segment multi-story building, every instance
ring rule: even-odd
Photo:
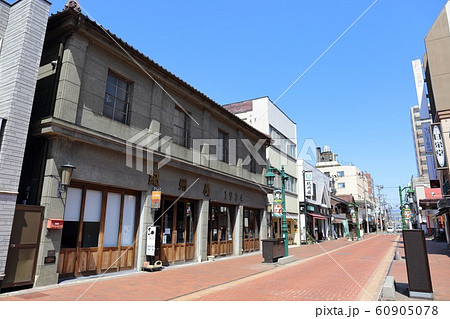
[[[331,201],[330,184],[330,180],[328,176],[303,159],[298,159],[297,164],[299,180],[298,187],[298,197],[301,211],[300,220],[300,226],[301,242],[305,242],[309,239],[314,241],[329,239],[333,236],[332,225]],[[336,216],[337,220],[340,217]]]
[[[428,94],[429,109],[432,122],[432,128],[431,130],[434,147],[434,152],[442,193],[443,199],[438,202],[440,227],[446,234],[447,241],[450,245],[450,179],[449,169],[450,139],[450,91],[448,83],[450,79],[450,2],[447,2],[425,37],[425,44],[426,52],[423,58],[423,64]]]
[[[29,123],[40,60],[49,11],[50,3],[44,0],[25,0],[15,1],[13,4],[0,0],[0,286],[7,286],[16,281],[29,282],[33,268],[26,265],[32,265],[36,257],[25,250],[19,251],[19,247],[14,244],[10,245],[12,225],[15,214],[18,190]],[[33,221],[34,215],[21,210],[16,213],[16,220],[22,219],[25,223],[39,223],[39,218]],[[20,256],[22,260],[26,259],[28,263],[23,265],[17,272],[17,265],[12,261]],[[6,263],[8,253],[12,256],[10,264]],[[33,242],[33,233],[26,240]],[[9,269],[5,277],[5,268]]]
[[[300,244],[300,234],[298,230],[299,222],[299,204],[297,196],[297,156],[296,152],[297,146],[297,135],[296,124],[277,106],[267,97],[263,97],[257,99],[249,100],[225,105],[224,108],[228,110],[250,125],[271,137],[272,143],[267,152],[267,158],[271,166],[280,170],[283,166],[289,178],[286,183],[286,207],[289,243],[292,244]],[[272,214],[272,225],[276,237],[281,237],[281,216],[277,214]],[[274,185],[275,188],[281,188],[281,177],[278,174]],[[269,197],[269,202],[273,202],[270,194]]]
[[[360,223],[366,232],[375,229],[375,211],[374,186],[373,181],[369,173],[360,171],[355,165],[341,165],[337,160],[337,154],[333,153],[328,146],[325,146],[323,153],[319,146],[316,150],[316,159],[317,157],[316,167],[326,175],[330,177],[331,187],[332,194],[337,196],[344,195],[352,195],[358,206],[359,207]]]
[[[429,177],[428,167],[427,162],[427,157],[426,144],[424,138],[423,130],[425,127],[428,129],[431,122],[431,119],[421,120],[419,110],[419,106],[413,106],[410,110],[411,123],[413,136],[415,153],[418,172],[418,177]]]
[[[134,48],[81,13],[75,1],[70,1],[70,6],[49,17],[32,114],[32,127],[28,138],[18,198],[30,204],[44,206],[44,229],[40,237],[34,285],[39,286],[57,283],[61,278],[140,268],[146,263],[160,260],[166,265],[189,261],[203,261],[214,256],[238,255],[260,249],[260,240],[267,237],[267,193],[270,189],[265,184],[266,165],[257,161],[265,158],[270,139]],[[156,234],[147,252],[147,228],[156,226]]]

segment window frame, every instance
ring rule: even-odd
[[[227,163],[229,163],[229,134],[226,132],[219,129],[218,132],[218,141],[222,140],[222,145],[220,145],[220,142],[218,143],[217,156],[220,161]]]
[[[133,82],[109,69],[106,81],[105,91],[104,98],[102,115],[111,119],[117,122],[127,125],[129,124],[129,117],[131,106],[131,90]],[[124,91],[120,86],[121,81],[126,84],[125,97],[125,101],[118,96],[119,90]],[[126,110],[121,112],[116,106],[117,100],[120,103],[124,103]],[[115,117],[116,111],[121,113],[125,115],[124,121],[120,120]],[[114,86],[115,90],[114,96],[108,92],[108,85]],[[113,106],[108,106],[106,100],[109,96],[112,100]],[[108,109],[112,109],[112,115],[110,115],[105,112],[105,108]],[[109,82],[110,76],[115,78],[116,83]]]
[[[173,139],[176,144],[184,147],[189,148],[191,147],[190,138],[191,135],[190,128],[191,125],[190,120],[188,113],[177,106],[175,106],[175,112],[178,112],[183,115],[184,119],[183,120],[183,127],[177,126],[174,120],[174,128]],[[182,136],[177,135],[175,132],[175,127],[181,130],[182,132]]]

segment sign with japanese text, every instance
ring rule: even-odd
[[[435,123],[437,124],[432,124],[432,130],[431,128],[432,134],[433,146],[437,169],[447,169],[448,167],[447,159],[445,150],[444,141],[442,133],[440,123]]]
[[[161,191],[153,191],[152,194],[152,199],[151,208],[155,209],[159,209],[160,208],[161,196]]]

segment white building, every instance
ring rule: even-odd
[[[331,231],[331,206],[330,181],[329,177],[309,163],[302,159],[298,159],[297,164],[299,180],[298,185],[298,197],[301,209],[300,220],[300,226],[301,242],[305,242],[309,239],[319,240],[328,239],[332,236]]]
[[[297,195],[297,180],[298,182],[296,163],[297,159],[297,125],[286,114],[267,97],[263,97],[256,99],[250,100],[224,105],[224,108],[231,112],[258,130],[268,135],[272,138],[272,145],[267,150],[266,154],[271,166],[279,170],[283,167],[289,179],[286,183],[286,204],[289,244],[300,244],[300,238],[298,230],[299,220],[299,207]],[[272,226],[276,237],[281,237],[281,215],[272,215]],[[281,179],[278,175],[273,186],[276,188],[281,188]],[[271,196],[268,196],[269,202],[273,202]]]
[[[0,287],[5,275],[6,260],[9,249],[10,236],[14,217],[23,159],[34,94],[47,22],[50,3],[44,0],[24,0],[16,1],[12,4],[1,0],[0,5],[0,177]],[[12,280],[11,276],[5,278],[4,284]]]

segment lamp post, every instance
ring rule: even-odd
[[[288,257],[288,240],[287,223],[286,219],[285,188],[285,181],[290,178],[285,174],[284,166],[282,164],[281,171],[274,167],[270,166],[268,167],[268,171],[265,176],[267,181],[267,186],[273,187],[274,183],[275,174],[273,173],[275,172],[281,176],[282,188],[281,190],[282,194],[282,220],[281,229],[282,235],[284,239],[284,257]]]
[[[354,211],[356,215],[356,219],[357,227],[356,229],[357,235],[358,240],[360,240],[360,233],[359,224],[359,220],[358,205],[355,203],[349,203],[348,207],[354,208],[353,211]]]
[[[399,187],[400,206],[401,210],[402,225],[402,229],[406,229],[405,212],[404,210],[405,208],[403,204],[402,196],[402,192],[405,190],[407,190],[407,194],[409,198],[410,197],[414,194],[414,190],[410,187],[412,186],[407,186],[403,188],[400,185]]]

